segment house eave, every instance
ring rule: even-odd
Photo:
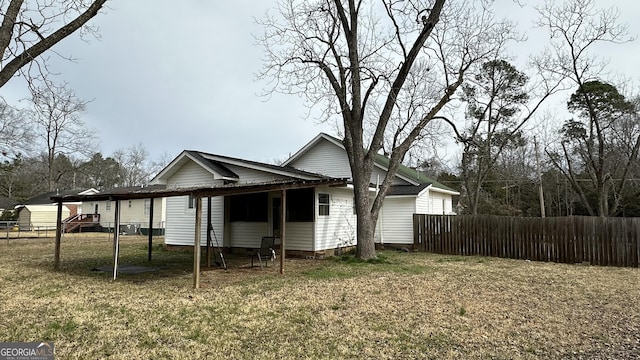
[[[170,197],[191,195],[197,197],[207,197],[235,195],[293,189],[306,188],[322,186],[343,186],[347,184],[347,179],[335,178],[328,179],[312,180],[290,179],[262,182],[234,184],[228,184],[216,186],[207,186],[181,187],[170,189],[154,190],[146,188],[126,193],[82,195],[52,196],[51,201],[58,203],[65,203],[69,201],[91,201],[112,200],[110,201]]]

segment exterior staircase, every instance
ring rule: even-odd
[[[78,214],[80,215],[75,215],[63,220],[63,230],[65,233],[78,232],[82,232],[82,230],[90,228],[95,229],[100,227],[99,220],[100,222],[100,214]]]

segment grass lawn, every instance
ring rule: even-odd
[[[348,257],[324,260],[287,259],[283,276],[272,269],[248,268],[249,258],[230,259],[229,271],[214,269],[201,272],[202,289],[192,289],[192,253],[166,251],[159,245],[154,245],[154,260],[149,265],[145,237],[122,237],[120,263],[161,267],[159,271],[120,276],[113,282],[110,274],[90,270],[111,263],[112,243],[105,237],[67,237],[62,241],[61,270],[53,271],[54,239],[0,240],[0,341],[54,341],[57,359],[306,359],[354,358],[359,359],[627,359],[640,358],[640,269],[554,264],[479,257],[456,257],[417,253],[382,252],[379,263],[359,263]]]

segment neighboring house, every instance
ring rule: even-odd
[[[254,186],[275,185],[273,191],[213,197],[202,201],[201,245],[207,245],[207,224],[210,220],[213,245],[232,249],[241,248],[258,248],[263,236],[280,236],[282,196],[281,190],[277,190],[277,185],[294,182],[306,183],[311,185],[286,191],[286,250],[290,253],[319,254],[328,252],[332,254],[336,247],[355,245],[355,216],[353,210],[353,190],[347,187],[321,186],[334,180],[325,176],[288,167],[279,166],[195,151],[183,151],[150,182],[165,185],[167,190],[195,187],[219,187],[239,185]],[[195,199],[189,196],[166,197],[166,213],[165,244],[170,245],[193,245],[195,233]],[[206,211],[210,204],[211,212]]]
[[[133,199],[120,202],[120,231],[130,234],[137,233],[148,234],[149,220],[151,213],[151,199]],[[115,220],[115,201],[105,200],[100,201],[86,201],[82,203],[84,208],[93,209],[94,214],[99,214],[99,223],[105,231],[113,232]],[[162,234],[164,227],[165,219],[164,204],[166,200],[163,198],[153,200],[153,229],[156,234]],[[142,189],[157,190],[164,189],[164,185],[153,185],[149,186],[122,187],[101,191],[100,194],[123,194],[128,193]]]
[[[28,230],[56,228],[56,224],[57,206],[51,200],[51,196],[78,195],[91,195],[99,193],[96,189],[90,188],[91,189],[62,190],[54,191],[41,194],[30,199],[21,204],[14,206],[18,214],[19,225],[21,230]],[[82,202],[69,202],[63,204],[63,214],[62,219],[66,221],[83,214]]]
[[[87,189],[63,190],[59,190],[43,193],[27,200],[22,204],[17,205],[16,208],[25,205],[50,205],[54,204],[50,197],[54,196],[77,195],[90,195],[97,194],[99,191],[93,188]],[[64,205],[68,207],[71,213],[71,216],[78,214],[83,214],[83,208],[81,202],[65,202]],[[85,209],[84,213],[92,213],[92,209]]]
[[[377,225],[375,242],[383,244],[406,245],[413,245],[413,213],[432,214],[453,214],[452,197],[460,194],[458,192],[423,175],[416,171],[405,166],[400,165],[381,209]],[[345,148],[341,140],[326,134],[322,132],[282,164],[288,166],[333,177],[347,178],[351,179],[352,175]],[[372,189],[381,183],[386,175],[389,163],[389,159],[381,155],[376,158],[371,178]]]

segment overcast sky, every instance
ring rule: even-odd
[[[251,36],[262,31],[254,21],[254,17],[261,17],[267,8],[273,7],[275,0],[233,0],[137,1],[113,0],[107,2],[108,9],[92,21],[100,27],[101,39],[83,43],[76,34],[57,45],[56,52],[76,58],[75,62],[51,59],[60,81],[66,80],[79,97],[86,100],[93,99],[84,118],[86,125],[96,130],[100,151],[110,156],[115,150],[142,143],[154,159],[166,154],[173,158],[185,149],[196,150],[266,162],[285,159],[320,132],[334,133],[332,126],[315,122],[313,117],[306,119],[307,110],[297,96],[277,94],[268,100],[259,96],[266,84],[256,80],[255,74],[260,70],[262,49]],[[636,41],[610,53],[612,68],[637,82],[640,78],[640,42]],[[640,14],[640,0],[615,1],[622,13],[622,21],[629,24],[632,37],[640,34],[637,18]],[[23,79],[15,78],[2,89],[2,94],[9,102],[23,96]],[[535,12],[510,9],[509,14],[519,13],[518,22],[527,30]],[[513,7],[512,0],[496,0],[496,4]],[[604,7],[612,2],[600,0]]]

